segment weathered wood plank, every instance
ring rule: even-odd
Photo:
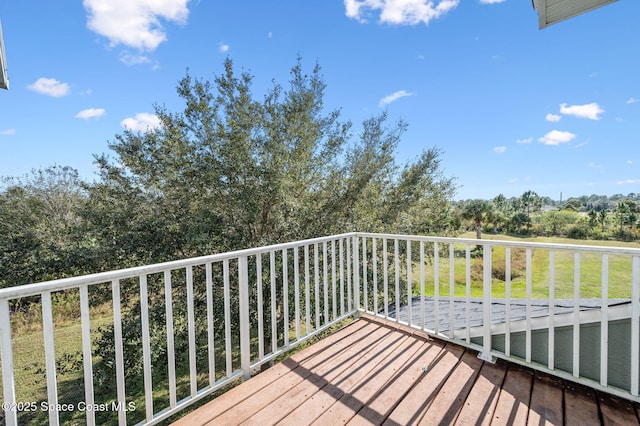
[[[438,343],[429,343],[419,357],[414,357],[391,377],[358,412],[348,423],[349,425],[381,424],[395,408],[402,399],[405,394],[409,391],[420,378],[427,374],[423,369],[433,363],[440,355],[445,353],[444,346]]]
[[[328,384],[337,379],[355,363],[370,350],[387,337],[392,335],[390,330],[376,324],[371,324],[375,329],[364,339],[351,339],[347,338],[342,341],[340,351],[321,360],[314,356],[306,362],[300,363],[300,367],[310,372],[306,379],[276,398],[266,395],[265,402],[260,410],[252,412],[247,412],[243,424],[248,425],[255,425],[274,424],[281,420]],[[221,416],[218,420],[223,424],[225,419]]]
[[[533,382],[533,386],[527,423],[530,425],[563,425],[563,398],[562,381],[549,375],[536,373]]]
[[[599,414],[595,391],[587,387],[569,382],[565,382],[565,389],[564,393],[565,403],[565,426],[580,426],[588,424],[592,424],[599,421]]]
[[[402,425],[417,423],[433,401],[455,367],[465,351],[462,347],[447,344],[445,348],[437,358],[431,362],[425,364],[428,370],[422,374],[416,384],[410,389],[396,406],[385,421],[384,424],[393,425],[401,424]]]
[[[396,373],[402,369],[405,364],[410,364],[420,359],[429,349],[431,345],[422,339],[409,338],[397,350],[393,352],[371,372],[368,376],[364,378],[340,398],[341,399],[328,408],[325,413],[318,417],[313,424],[317,426],[322,426],[330,424],[344,424],[354,416]]]
[[[604,426],[615,425],[638,425],[638,420],[634,406],[629,401],[613,396],[604,394],[600,394],[598,400]]]
[[[526,424],[531,393],[531,387],[533,376],[532,372],[529,370],[522,369],[514,365],[510,365],[507,372],[498,400],[493,416],[492,425],[503,425]]]
[[[285,425],[309,424],[313,422],[325,412],[343,396],[349,392],[357,383],[370,375],[390,354],[395,352],[400,348],[405,348],[412,342],[406,334],[396,332],[388,336],[368,352],[361,357],[338,377],[333,380],[300,405],[279,423]],[[336,424],[332,420],[329,424]]]
[[[420,425],[430,425],[453,424],[458,416],[476,379],[477,376],[481,369],[483,362],[477,357],[477,353],[467,350],[458,364],[454,369],[430,405],[420,421]]]
[[[490,425],[506,373],[507,367],[505,363],[499,361],[495,364],[487,363],[483,364],[477,379],[472,388],[456,421],[456,425],[464,426],[467,425]]]
[[[251,399],[253,395],[259,393],[269,386],[269,393],[278,392],[271,388],[283,387],[282,392],[286,392],[290,384],[305,379],[299,373],[293,373],[300,363],[319,357],[329,357],[341,350],[340,342],[349,337],[356,339],[368,336],[377,326],[364,321],[356,321],[338,332],[333,334],[306,348],[282,362],[277,364],[247,381],[235,387],[196,410],[178,420],[173,424],[180,425],[203,425],[213,420],[229,410],[242,405],[243,401]],[[287,375],[291,375],[280,384],[272,385]]]

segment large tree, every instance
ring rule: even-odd
[[[395,150],[406,128],[406,122],[390,124],[385,112],[364,121],[359,137],[354,140],[351,122],[341,120],[339,111],[326,111],[323,102],[325,84],[318,65],[308,74],[304,74],[300,58],[292,69],[288,88],[275,83],[262,100],[256,100],[251,91],[252,76],[245,72],[237,74],[231,60],[226,59],[224,72],[212,81],[196,79],[188,74],[178,83],[178,93],[185,103],[184,112],[171,112],[162,107],[155,107],[162,126],[145,132],[126,131],[109,145],[116,157],[99,156],[97,160],[102,180],[91,189],[97,237],[116,251],[136,253],[139,261],[163,260],[173,256],[186,256],[259,245],[352,230],[371,231],[391,230],[439,232],[445,225],[441,219],[455,190],[454,180],[444,176],[440,168],[440,151],[434,148],[426,150],[414,161],[402,166],[395,162]],[[144,247],[151,240],[153,247]]]

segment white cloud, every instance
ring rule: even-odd
[[[160,127],[160,119],[156,115],[148,113],[138,113],[133,117],[129,117],[121,121],[121,126],[127,130],[144,132],[156,129],[156,128]]]
[[[41,77],[33,83],[26,87],[32,91],[49,96],[56,97],[62,97],[67,95],[71,92],[68,83],[63,83],[53,78],[47,78]]]
[[[148,64],[152,62],[148,56],[142,55],[132,54],[129,52],[125,51],[120,54],[120,61],[127,65],[131,66],[135,65]]]
[[[521,139],[517,139],[516,142],[518,144],[529,144],[533,141],[533,137],[528,137],[530,138]]]
[[[615,182],[619,185],[630,184],[640,184],[640,179],[628,179],[626,180],[619,181]]]
[[[626,102],[627,104],[631,104],[639,102],[640,101],[636,98],[633,97],[629,98]]]
[[[12,128],[10,129],[8,129],[0,131],[0,135],[15,135],[16,133],[16,129]]]
[[[87,27],[98,34],[109,39],[111,46],[122,45],[142,50],[153,51],[163,42],[168,39],[159,19],[180,24],[185,24],[189,13],[187,6],[188,0],[84,0],[83,4],[88,14]]]
[[[545,117],[545,120],[549,122],[559,122],[562,118],[562,116],[560,115],[548,113]]]
[[[106,110],[102,108],[91,108],[80,111],[74,117],[87,120],[93,118],[98,118],[106,114]]]
[[[546,145],[558,145],[569,142],[574,139],[576,135],[568,131],[564,131],[552,130],[546,134],[542,137],[537,140]]]
[[[580,118],[585,118],[593,120],[601,120],[600,114],[605,112],[596,102],[588,104],[580,105],[575,105],[569,106],[565,103],[560,104],[560,113],[566,115],[571,115]]]
[[[230,46],[229,45],[222,42],[221,42],[218,44],[218,48],[219,52],[224,53],[228,52],[230,48]]]
[[[494,147],[493,150],[496,153],[501,154],[505,152],[506,152],[507,148],[504,146],[496,146],[498,147]]]
[[[414,94],[405,90],[401,90],[396,92],[381,99],[378,106],[382,106],[387,105],[403,97],[412,96]]]
[[[427,24],[431,21],[440,17],[458,6],[460,0],[344,0],[346,16],[362,23],[366,22],[365,16],[365,12],[380,11],[380,22],[384,23],[404,25],[416,25],[422,23]]]

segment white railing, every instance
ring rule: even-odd
[[[0,335],[4,416],[7,424],[17,424],[19,416],[32,415],[48,416],[49,424],[58,424],[81,412],[87,424],[119,423],[156,423],[236,380],[249,377],[251,372],[297,345],[355,313],[357,295],[352,278],[355,233],[239,251],[11,288],[0,289]],[[33,297],[42,305],[42,334],[44,338],[44,355],[33,354],[33,361],[43,357],[46,368],[46,401],[33,401],[34,396],[20,393],[16,386],[12,332],[12,302]],[[58,394],[56,330],[52,294],[79,292],[84,398],[72,402]],[[115,399],[107,400],[94,385],[95,364],[107,360],[95,360],[92,354],[97,339],[92,328],[91,301],[95,300],[113,311],[114,359],[109,361],[115,364]],[[125,359],[125,348],[132,343],[123,336],[123,318],[134,309],[139,312],[139,344],[142,355],[143,395],[133,395],[127,385],[127,367],[132,361]],[[184,354],[177,347],[178,325],[187,323],[186,365],[179,365]],[[110,287],[110,302],[90,295],[105,285]],[[153,365],[154,353],[166,351],[166,365]],[[164,310],[164,323],[159,325],[151,304]],[[154,372],[165,370],[168,374],[158,383],[154,383]],[[164,342],[157,343],[158,327],[166,327]],[[206,333],[198,333],[198,325],[205,318]],[[157,394],[169,395],[161,406],[157,403]],[[175,310],[181,301],[186,303],[186,313]],[[196,303],[199,297],[205,303]]]
[[[4,416],[7,424],[15,424],[23,418],[53,424],[75,420],[89,424],[118,423],[158,423],[191,404],[251,374],[286,351],[351,316],[364,313],[393,321],[480,351],[480,358],[491,361],[497,356],[634,400],[638,400],[640,348],[640,249],[360,233],[351,233],[214,255],[0,290],[0,347]],[[26,395],[15,361],[33,346],[17,344],[11,330],[16,321],[16,305],[24,299],[41,306],[42,353],[29,353],[32,362],[44,365],[46,396]],[[59,376],[60,328],[56,313],[61,294],[72,299],[78,295],[81,365],[76,380],[84,390],[75,400],[65,394]],[[112,360],[95,356],[100,334],[94,323],[104,323],[108,311],[114,344]],[[95,379],[98,365],[113,364],[111,384]]]
[[[363,297],[358,310],[421,330],[431,335],[478,350],[480,358],[489,361],[502,358],[630,399],[638,401],[640,370],[640,249],[634,248],[549,244],[515,241],[505,241],[358,233],[362,263],[360,274]]]

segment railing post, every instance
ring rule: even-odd
[[[478,354],[478,358],[489,362],[494,363],[495,361],[491,354],[491,340],[492,336],[491,331],[491,303],[492,293],[491,289],[492,277],[492,246],[488,244],[484,244],[483,246],[483,350]]]
[[[240,305],[239,309],[240,319],[240,355],[241,367],[243,371],[245,380],[250,379],[250,332],[249,309],[249,294],[248,271],[248,261],[247,256],[241,256],[239,259],[239,299]]]

